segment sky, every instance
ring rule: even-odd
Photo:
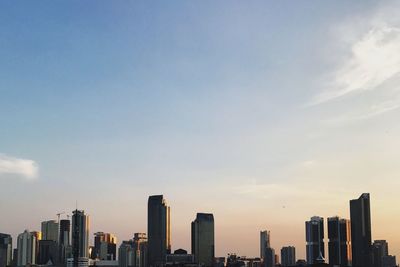
[[[12,234],[14,238],[25,229],[40,230],[40,221],[56,219],[59,212],[71,213],[77,206],[91,216],[91,233],[101,231],[115,233],[119,241],[130,239],[135,232],[146,232],[148,195],[163,194],[171,207],[172,247],[190,250],[190,224],[198,212],[213,212],[215,219],[216,255],[221,256],[234,252],[240,255],[259,256],[259,230],[271,230],[271,245],[278,251],[284,245],[295,245],[299,258],[304,258],[305,244],[304,222],[314,215],[349,217],[349,201],[364,192],[371,193],[373,239],[388,239],[390,253],[400,256],[400,210],[398,192],[400,184],[400,87],[400,4],[395,1],[71,1],[0,1],[0,225],[0,232]]]

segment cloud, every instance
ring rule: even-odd
[[[33,179],[37,178],[39,169],[38,165],[35,161],[27,159],[24,159],[12,157],[2,154],[0,154],[0,178],[1,176],[10,175],[16,175],[21,176],[27,179]]]
[[[313,98],[311,105],[319,104],[362,91],[373,90],[379,89],[381,85],[400,74],[400,27],[393,25],[389,25],[384,22],[376,22],[374,19],[374,25],[371,26],[368,31],[361,35],[360,39],[355,41],[351,46],[350,55],[333,73],[330,84],[327,89]]]

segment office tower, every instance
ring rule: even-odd
[[[52,240],[40,240],[39,243],[39,252],[37,260],[37,264],[42,265],[47,265],[50,263],[56,265],[58,264],[59,254],[58,256],[59,251],[58,244],[56,241]]]
[[[59,227],[60,225],[59,238],[59,257],[60,263],[64,264],[66,263],[67,253],[68,248],[69,250],[70,242],[70,220],[60,220]]]
[[[36,264],[36,256],[37,246],[36,248],[37,241],[36,234],[28,231],[29,230],[25,230],[24,232],[18,235],[17,242],[18,256],[17,265],[19,266],[23,266],[32,264]]]
[[[98,232],[93,235],[95,235],[94,242],[94,248],[93,248],[91,257],[92,259],[109,260],[115,260],[116,258],[116,246],[117,240],[114,234],[106,233],[102,232]]]
[[[203,213],[197,213],[196,218],[191,224],[191,232],[192,252],[196,263],[202,266],[209,267],[213,266],[214,260],[215,247],[214,224],[214,219],[213,214]]]
[[[328,235],[329,241],[328,245],[329,257],[329,264],[337,266],[351,266],[352,259],[351,252],[351,231],[350,220],[342,219],[338,217],[329,217],[328,220]]]
[[[147,233],[136,233],[134,234],[133,243],[133,247],[135,252],[134,256],[134,267],[147,267],[148,251],[148,240],[146,234]]]
[[[88,258],[89,254],[89,224],[90,226],[89,216],[85,215],[84,211],[78,210],[74,210],[72,218],[72,252],[74,260],[74,264],[78,264],[79,258]],[[82,262],[87,262],[83,260]]]
[[[166,254],[169,254],[171,250],[170,221],[170,209],[162,195],[155,195],[149,197],[148,202],[148,263],[150,267],[157,267],[165,265]]]
[[[0,267],[3,267],[10,266],[12,262],[12,239],[11,235],[0,233]]]
[[[122,241],[122,242],[118,250],[118,259],[119,267],[133,267],[134,265],[134,260],[135,252],[133,246],[133,240],[128,240],[130,241]]]
[[[43,240],[52,240],[58,242],[59,227],[59,223],[56,223],[58,222],[54,220],[50,220],[48,221],[44,221],[41,223],[42,239]]]
[[[398,267],[397,263],[396,262],[396,256],[389,255],[382,257],[382,266],[385,267]]]
[[[265,256],[263,260],[264,262],[264,267],[275,267],[275,250],[272,248],[268,247],[266,248],[265,249]]]
[[[371,251],[371,226],[370,203],[370,195],[367,193],[363,193],[358,199],[350,200],[351,239],[352,245],[352,267],[370,267],[372,258]]]
[[[260,258],[263,259],[265,258],[265,254],[266,248],[270,248],[270,231],[264,230],[265,231],[260,231]]]
[[[388,252],[388,242],[387,244],[386,240],[375,240],[372,245],[372,266],[375,267],[383,267],[383,257],[385,257],[389,255]]]
[[[306,222],[306,245],[307,263],[312,264],[324,262],[325,255],[324,240],[324,219],[321,217],[315,216],[311,218],[311,220]]]
[[[293,246],[288,246],[286,247],[282,247],[281,252],[281,265],[284,267],[290,266],[294,266],[296,263],[296,258],[295,247]]]

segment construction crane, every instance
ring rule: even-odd
[[[65,214],[65,212],[61,212],[56,214],[58,218],[58,224],[60,221],[60,215]]]

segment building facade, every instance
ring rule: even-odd
[[[350,200],[351,239],[352,243],[352,265],[355,267],[370,267],[372,262],[371,247],[371,225],[370,202],[370,195],[367,193],[363,193],[358,199]]]
[[[342,219],[338,217],[329,217],[328,220],[328,235],[329,241],[328,243],[329,261],[330,264],[344,267],[347,266],[351,266],[352,262],[351,239],[351,231],[350,220]]]
[[[17,244],[18,257],[17,261],[17,265],[20,266],[24,266],[32,264],[36,264],[37,246],[37,238],[35,234],[26,230],[24,232],[18,235]]]
[[[195,263],[202,266],[210,267],[214,265],[215,249],[214,218],[213,214],[207,213],[197,213],[196,218],[191,224],[191,233],[192,253],[194,256]]]
[[[12,239],[11,235],[2,233],[0,233],[0,267],[6,267],[11,265],[12,261],[13,248],[12,245]]]
[[[315,264],[324,261],[325,256],[324,233],[324,219],[321,217],[315,216],[305,223],[306,229],[306,255],[308,264]]]
[[[50,221],[43,221],[41,224],[42,240],[52,240],[58,242],[59,240],[59,224],[57,221],[53,220],[48,220]]]
[[[265,231],[260,231],[260,258],[263,259],[265,258],[266,248],[270,248],[270,231],[264,230]]]
[[[148,261],[149,267],[157,267],[165,265],[166,255],[171,253],[171,243],[170,220],[170,209],[162,195],[155,195],[149,197],[148,202]]]
[[[295,247],[293,246],[289,246],[285,247],[282,247],[281,252],[281,264],[283,267],[294,266],[296,263],[296,256]]]
[[[72,218],[72,250],[73,258],[77,259],[80,258],[89,258],[89,237],[90,221],[89,216],[85,215],[84,211],[78,210],[74,210]]]

